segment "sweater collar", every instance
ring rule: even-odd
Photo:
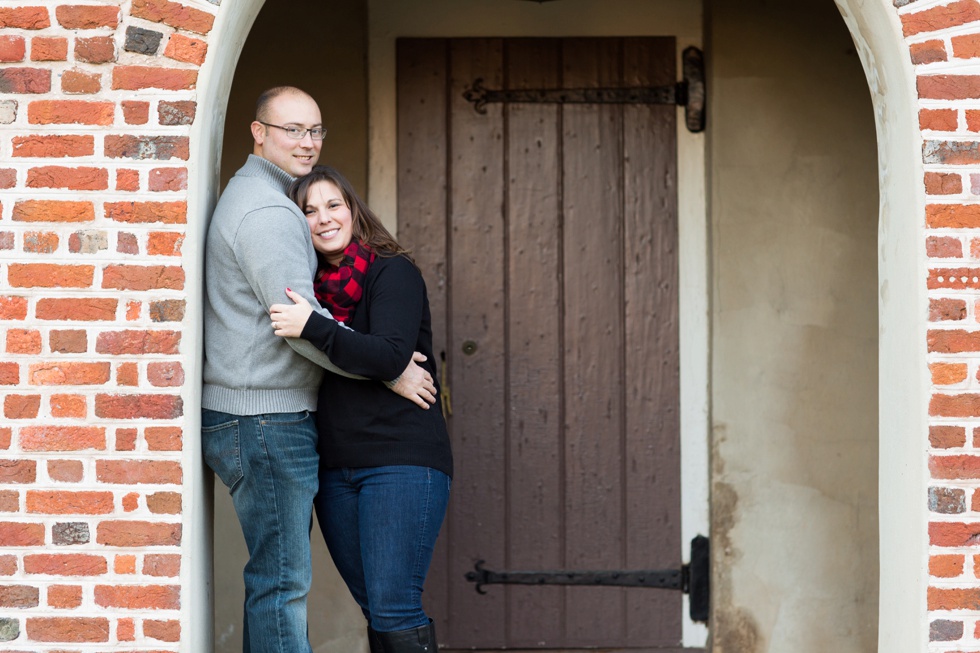
[[[237,173],[244,176],[257,177],[263,179],[271,185],[285,194],[294,177],[271,162],[263,158],[253,154],[249,154],[246,163]]]

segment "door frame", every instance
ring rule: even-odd
[[[690,542],[697,535],[710,536],[709,451],[710,429],[709,382],[710,363],[709,330],[709,247],[704,133],[691,133],[685,127],[684,107],[677,106],[677,183],[680,363],[681,547],[684,563],[690,562]],[[609,33],[610,26],[597,30],[586,16],[571,34],[568,25],[555,25],[546,33],[539,24],[517,33],[498,33],[496,21],[483,29],[490,29],[488,34],[458,33],[458,24],[485,25],[481,20],[467,15],[474,7],[453,8],[457,20],[448,20],[444,8],[433,9],[434,15],[413,11],[399,17],[399,35],[385,29],[379,36],[377,26],[369,19],[369,204],[397,235],[397,136],[395,39],[399,36],[447,38],[481,36],[505,37],[618,36],[648,36],[624,18],[616,33]],[[689,615],[689,595],[683,596],[683,620],[682,645],[699,649],[707,644],[708,629],[705,624],[692,621]],[[689,46],[701,47],[700,37],[674,33],[676,40],[677,79],[681,79],[682,51]],[[517,2],[513,8],[500,7],[500,13],[527,11]],[[445,27],[433,20],[435,14],[441,14]],[[509,22],[506,15],[500,18],[501,25]]]

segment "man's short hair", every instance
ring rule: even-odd
[[[262,122],[267,122],[268,118],[269,108],[273,100],[277,97],[284,94],[293,93],[304,95],[313,99],[310,95],[301,89],[293,86],[283,85],[285,86],[278,86],[268,89],[261,94],[257,100],[255,114],[255,120]]]

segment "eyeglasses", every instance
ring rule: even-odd
[[[327,131],[325,127],[317,127],[306,129],[296,126],[281,126],[268,123],[261,121],[256,121],[268,127],[274,127],[285,131],[288,137],[294,140],[302,140],[308,132],[313,140],[322,140],[325,138]]]

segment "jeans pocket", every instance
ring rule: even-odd
[[[223,423],[202,427],[202,445],[205,462],[231,491],[234,487],[243,477],[243,469],[241,460],[239,420],[233,420]]]

